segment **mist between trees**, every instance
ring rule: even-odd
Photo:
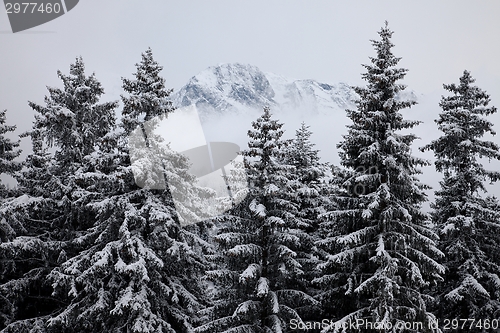
[[[0,235],[0,332],[142,332],[295,332],[290,323],[298,327],[327,318],[329,324],[314,331],[333,332],[373,332],[381,329],[352,327],[349,322],[377,323],[386,332],[442,332],[444,323],[463,319],[475,322],[467,332],[492,332],[491,323],[500,317],[500,205],[496,197],[485,195],[484,183],[498,181],[500,172],[485,170],[480,158],[500,160],[499,145],[481,139],[486,133],[494,134],[493,125],[486,117],[496,112],[487,93],[476,86],[470,72],[457,73],[458,83],[445,84],[436,123],[442,136],[420,149],[433,151],[436,170],[443,175],[430,215],[422,210],[428,186],[419,182],[420,167],[431,164],[410,154],[415,136],[406,132],[420,123],[404,119],[401,112],[417,102],[400,98],[407,69],[397,67],[399,60],[392,52],[392,32],[386,23],[379,31],[379,39],[371,41],[376,54],[364,65],[366,86],[354,88],[358,96],[355,109],[345,111],[351,123],[338,147],[340,154],[340,166],[320,162],[310,129],[304,122],[293,139],[284,141],[282,125],[267,107],[248,131],[248,144],[223,180],[233,185],[230,196],[216,197],[213,189],[201,187],[190,171],[190,160],[167,145],[160,135],[148,135],[148,149],[132,163],[130,135],[136,129],[155,125],[154,119],[175,113],[159,66],[149,48],[144,52],[131,78],[123,78],[122,108],[118,102],[99,103],[105,91],[95,76],[86,74],[83,59],[77,58],[67,74],[57,72],[63,88],[49,88],[44,104],[28,103],[36,113],[32,129],[20,136],[31,139],[32,151],[23,162],[17,161],[19,143],[4,136],[16,129],[7,122],[4,110],[0,115],[0,172],[14,176],[19,185],[13,189],[1,186]],[[163,189],[145,186],[158,180],[169,185]],[[205,216],[216,207],[223,207],[216,216]],[[202,222],[187,225],[186,220]]]

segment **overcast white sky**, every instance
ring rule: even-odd
[[[164,66],[163,76],[167,79],[167,86],[178,89],[201,70],[219,63],[234,62],[247,63],[258,66],[262,70],[297,79],[311,78],[326,83],[346,82],[354,85],[364,84],[359,73],[365,72],[361,64],[369,61],[368,57],[375,55],[369,40],[378,38],[377,32],[387,19],[393,31],[394,54],[403,58],[399,65],[410,69],[405,81],[409,88],[428,97],[426,101],[410,118],[426,120],[425,128],[431,128],[439,110],[437,103],[443,91],[442,84],[457,82],[464,69],[470,70],[478,85],[491,95],[493,105],[500,106],[500,44],[498,40],[500,29],[500,1],[485,1],[435,0],[405,1],[398,0],[332,1],[261,0],[245,1],[223,0],[197,1],[82,0],[73,10],[56,20],[24,32],[12,34],[4,8],[0,10],[0,109],[8,109],[8,123],[18,124],[18,133],[30,129],[33,113],[27,104],[28,100],[42,103],[47,92],[45,86],[62,86],[56,74],[58,68],[66,74],[77,56],[83,56],[88,72],[95,72],[107,92],[103,100],[114,100],[119,98],[122,76],[130,77],[141,54],[148,47],[152,48],[156,59]],[[495,116],[496,129],[500,132],[500,116]],[[23,144],[23,148],[29,148],[29,143]]]

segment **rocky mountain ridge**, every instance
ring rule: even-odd
[[[243,112],[248,109],[261,109],[266,106],[283,111],[292,111],[299,110],[305,113],[328,113],[334,110],[343,110],[354,106],[356,94],[350,86],[344,83],[328,84],[309,79],[299,80],[289,79],[273,73],[264,73],[256,66],[233,63],[210,67],[191,78],[187,84],[173,94],[172,99],[175,106],[182,107],[195,104],[199,110],[201,118],[211,113]]]

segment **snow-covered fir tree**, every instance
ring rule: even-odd
[[[316,303],[314,299],[306,293],[307,282],[301,261],[308,259],[301,251],[307,237],[302,220],[298,218],[298,204],[291,200],[297,185],[293,178],[294,166],[283,164],[285,143],[281,138],[283,133],[282,124],[272,118],[269,108],[265,108],[262,116],[252,123],[253,129],[248,132],[249,140],[248,149],[242,152],[249,183],[249,195],[238,207],[221,217],[218,222],[221,226],[214,240],[219,244],[218,268],[207,272],[208,279],[215,282],[216,299],[215,304],[208,312],[209,322],[197,328],[195,332],[288,332],[290,320],[301,321],[300,313]]]
[[[15,130],[16,126],[6,124],[6,110],[0,111],[0,174],[13,176],[22,168],[22,163],[14,160],[20,155],[21,150],[15,148],[19,147],[19,141],[14,142],[9,138],[4,135]],[[12,221],[9,219],[5,219],[5,216],[0,215],[0,243],[10,240],[16,235],[16,228],[19,232],[22,228],[16,221]],[[1,205],[6,206],[5,203],[9,201],[7,198],[13,195],[12,191],[2,182],[0,185],[0,200],[4,201]]]
[[[0,174],[12,176],[22,168],[22,163],[13,160],[20,155],[21,150],[16,149],[19,145],[19,141],[14,142],[4,135],[15,130],[16,126],[6,125],[6,109],[0,112]],[[11,240],[19,233],[23,230],[22,225],[16,220],[11,219],[2,209],[0,212],[0,244]],[[12,303],[6,299],[3,293],[0,293],[0,329],[6,325],[11,320],[12,314]],[[2,182],[0,185],[0,203],[3,207],[7,207],[8,203],[15,194]],[[9,279],[8,274],[4,274],[10,269],[4,263],[0,263],[0,285],[2,285]]]
[[[329,175],[328,165],[320,162],[318,154],[319,150],[314,149],[314,145],[311,141],[311,135],[313,134],[305,123],[302,123],[300,128],[296,132],[295,138],[288,143],[284,148],[284,163],[294,167],[294,172],[288,177],[294,180],[294,184],[295,194],[289,199],[297,205],[297,212],[296,216],[300,221],[300,226],[305,232],[304,237],[301,241],[301,248],[296,250],[303,252],[299,260],[305,271],[307,280],[311,281],[318,277],[318,272],[315,268],[319,262],[316,247],[314,243],[322,237],[319,232],[319,216],[334,206],[334,202],[332,202],[329,191],[332,187],[328,183],[327,179]],[[313,320],[320,317],[320,307],[311,307],[308,312],[301,317],[305,320]],[[307,293],[315,296],[318,292],[310,282]]]
[[[313,233],[317,228],[318,216],[324,212],[324,208],[329,203],[325,197],[325,179],[328,172],[328,165],[321,163],[318,155],[319,151],[314,149],[314,145],[310,139],[312,133],[306,124],[302,123],[300,129],[297,130],[295,138],[284,148],[284,159],[283,163],[295,167],[293,175],[299,187],[295,195],[291,200],[295,200],[298,207],[297,217],[301,218],[308,233]]]
[[[5,135],[16,130],[16,125],[6,125],[6,110],[2,110],[4,111],[0,111],[0,174],[12,176],[21,169],[22,164],[15,160],[20,154],[22,150],[18,149],[19,145],[19,141],[13,141]],[[0,198],[5,198],[9,195],[9,191],[7,187],[4,183],[0,183]],[[0,242],[2,238],[2,231],[0,231]]]
[[[50,328],[58,332],[128,332],[132,333],[165,332],[192,332],[192,325],[196,323],[196,314],[205,303],[199,278],[206,267],[203,254],[211,247],[197,235],[197,226],[182,228],[169,189],[153,186],[165,176],[169,182],[183,187],[194,203],[198,195],[207,192],[195,186],[195,177],[188,174],[189,164],[186,158],[170,150],[154,132],[157,123],[154,119],[163,117],[174,111],[168,98],[171,91],[165,89],[164,79],[158,75],[162,68],[153,58],[150,48],[143,55],[133,79],[123,79],[123,87],[128,96],[121,96],[124,106],[120,128],[115,128],[103,137],[103,146],[88,157],[86,165],[94,171],[88,174],[79,169],[76,173],[81,185],[79,198],[91,198],[86,205],[95,216],[94,223],[72,240],[83,248],[78,255],[69,258],[51,273],[55,295],[69,295],[68,305],[49,321]],[[131,161],[134,145],[132,133],[137,128],[145,134],[146,144],[142,146],[142,162],[159,164],[153,167],[139,170]]]
[[[411,144],[417,138],[412,134],[399,134],[400,130],[412,128],[420,122],[404,120],[400,110],[413,106],[415,102],[398,97],[405,86],[399,82],[407,73],[406,69],[395,67],[400,59],[393,55],[391,37],[393,33],[386,24],[379,32],[380,40],[372,40],[377,57],[370,57],[371,64],[363,65],[368,71],[362,75],[368,86],[354,88],[359,96],[356,110],[347,110],[347,115],[353,121],[339,146],[341,163],[347,169],[343,180],[344,192],[338,199],[339,209],[327,213],[323,216],[335,222],[335,229],[328,223],[327,237],[317,243],[328,253],[323,264],[318,265],[324,274],[318,280],[326,292],[322,300],[328,314],[337,320],[337,326],[333,326],[327,331],[360,332],[361,328],[353,330],[340,324],[358,319],[386,326],[385,332],[420,332],[435,331],[427,325],[435,318],[427,309],[426,303],[431,299],[421,291],[432,282],[439,279],[445,268],[436,261],[443,256],[436,246],[436,235],[427,225],[427,215],[421,211],[421,203],[426,200],[425,186],[418,181],[419,166],[428,165],[426,161],[411,155]],[[405,322],[422,322],[424,327],[420,330],[404,329]]]
[[[436,201],[433,205],[433,221],[440,236],[440,248],[446,255],[445,265],[446,269],[445,281],[437,290],[437,313],[440,318],[449,318],[498,319],[500,311],[500,214],[498,202],[494,197],[484,198],[485,189],[484,182],[488,180],[493,182],[500,179],[500,172],[485,170],[481,158],[500,160],[499,145],[481,138],[486,134],[494,134],[493,124],[485,118],[498,110],[493,106],[489,106],[490,98],[486,92],[473,85],[475,81],[469,71],[464,71],[459,83],[444,85],[444,89],[453,95],[441,98],[440,105],[442,111],[436,122],[443,135],[422,149],[434,151],[436,170],[444,174],[444,179],[440,182],[441,188],[436,193]],[[475,327],[469,331],[483,332],[482,328]]]
[[[2,264],[2,274],[7,274],[6,282],[0,286],[0,291],[9,301],[12,315],[9,320],[5,332],[45,332],[47,320],[64,306],[66,298],[54,296],[49,276],[52,270],[64,261],[66,257],[74,256],[81,249],[72,239],[93,222],[93,217],[79,200],[75,173],[86,166],[85,158],[92,154],[100,138],[112,127],[116,102],[98,104],[104,90],[94,75],[86,76],[83,60],[79,58],[70,67],[70,75],[65,75],[58,70],[58,75],[64,85],[63,89],[49,87],[49,96],[45,96],[45,105],[29,103],[36,113],[32,131],[23,136],[31,136],[33,152],[25,161],[25,169],[16,175],[22,195],[9,201],[2,209],[5,218],[22,226],[21,230],[12,241],[2,244],[0,249],[4,257]],[[54,147],[55,153],[48,153],[47,146]]]
[[[50,301],[50,286],[42,283],[49,270],[42,267],[47,263],[46,256],[47,252],[46,239],[40,240],[38,236],[51,231],[46,224],[35,218],[38,208],[46,205],[43,201],[50,192],[49,176],[46,162],[50,159],[49,155],[33,153],[28,156],[25,161],[26,170],[17,173],[18,190],[22,195],[9,199],[2,203],[1,213],[7,237],[2,240],[6,243],[0,245],[0,253],[4,259],[0,261],[0,297],[3,301],[1,313],[0,329],[12,323],[13,331],[28,332],[31,327],[44,327],[44,320],[37,317],[44,313],[37,309],[51,310],[58,305]],[[30,294],[30,289],[37,290],[38,299],[34,299]],[[34,152],[39,143],[42,148],[42,141],[37,139],[37,144],[33,144]],[[56,241],[50,245],[56,245]],[[42,301],[45,296],[46,302]],[[24,321],[18,319],[29,319]]]

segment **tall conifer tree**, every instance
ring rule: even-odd
[[[314,299],[305,293],[306,279],[301,261],[307,258],[300,251],[303,240],[307,239],[299,217],[297,219],[298,205],[291,200],[292,192],[297,188],[293,179],[294,167],[283,163],[285,142],[281,138],[283,133],[282,124],[272,118],[269,108],[265,108],[262,116],[252,123],[253,129],[248,132],[249,140],[248,149],[242,152],[249,182],[249,196],[238,207],[218,220],[222,226],[215,238],[221,253],[218,257],[219,268],[207,272],[207,277],[216,282],[217,300],[209,313],[209,322],[198,328],[195,332],[288,332],[291,320],[301,321],[300,314],[303,308],[315,303]]]
[[[87,160],[95,150],[101,139],[113,126],[116,102],[98,103],[104,91],[94,75],[86,76],[83,60],[79,58],[70,67],[70,72],[67,76],[58,70],[58,75],[63,83],[63,89],[48,87],[49,95],[45,97],[45,105],[29,103],[36,113],[32,131],[24,135],[32,137],[33,153],[28,156],[25,165],[26,169],[16,174],[20,191],[23,195],[8,202],[4,209],[7,218],[22,224],[22,229],[12,241],[2,244],[0,249],[4,258],[2,262],[2,272],[6,277],[6,281],[0,286],[0,291],[11,304],[12,314],[5,332],[45,332],[47,320],[64,306],[66,298],[53,295],[53,288],[48,277],[53,269],[69,257],[76,255],[82,248],[72,240],[93,223],[94,216],[79,199],[80,187],[77,180],[83,170],[87,169]],[[48,153],[47,146],[55,148],[53,154]]]
[[[434,151],[436,170],[444,174],[440,190],[436,192],[436,201],[433,205],[433,221],[441,238],[439,247],[446,255],[445,265],[446,269],[445,281],[438,291],[437,305],[439,318],[451,318],[498,319],[500,311],[500,214],[498,202],[494,197],[485,198],[481,195],[486,191],[484,184],[486,180],[493,182],[500,179],[500,172],[485,170],[481,158],[500,160],[499,145],[481,138],[486,134],[494,134],[493,125],[486,117],[497,112],[495,106],[489,106],[490,98],[486,92],[473,85],[475,81],[467,70],[463,72],[459,84],[444,84],[444,89],[450,92],[452,96],[442,97],[440,104],[442,112],[436,122],[443,135],[422,149]],[[481,327],[473,327],[470,331],[482,332]]]
[[[317,244],[330,253],[325,262],[319,265],[324,274],[319,280],[326,290],[333,289],[322,298],[325,305],[330,304],[338,306],[326,310],[339,321],[330,331],[358,332],[364,328],[353,329],[339,324],[359,319],[385,326],[387,332],[423,332],[430,331],[428,324],[435,318],[428,312],[426,304],[429,299],[421,290],[437,279],[444,269],[437,261],[443,255],[436,247],[436,235],[426,226],[427,216],[421,210],[421,203],[427,199],[423,190],[427,187],[419,182],[416,175],[420,173],[418,166],[427,165],[426,161],[411,155],[411,144],[417,138],[412,134],[399,134],[400,130],[412,128],[420,122],[404,120],[400,110],[413,106],[415,101],[405,100],[399,97],[405,86],[399,82],[407,73],[406,69],[395,67],[400,59],[393,55],[391,37],[393,33],[386,24],[379,32],[380,40],[372,40],[376,53],[369,65],[363,65],[368,71],[362,75],[368,86],[354,88],[359,96],[356,110],[347,110],[348,117],[353,121],[339,146],[340,150],[341,164],[348,169],[343,183],[345,195],[339,198],[339,209],[324,215],[336,222],[336,229],[325,230],[331,235]],[[420,330],[404,329],[405,322],[422,322],[424,327]]]
[[[121,127],[116,129],[103,138],[104,146],[90,157],[88,163],[96,171],[81,180],[82,188],[79,196],[93,198],[86,206],[96,215],[95,223],[73,241],[85,248],[77,255],[68,259],[50,275],[57,294],[70,296],[69,305],[50,321],[51,328],[65,333],[76,329],[80,332],[100,332],[121,331],[138,333],[167,332],[191,332],[196,319],[196,312],[202,308],[204,302],[199,277],[204,269],[203,252],[211,247],[196,234],[196,227],[182,229],[168,189],[155,187],[153,182],[162,180],[150,178],[175,177],[175,183],[185,187],[187,193],[194,202],[199,191],[194,183],[195,177],[188,174],[189,165],[187,159],[169,149],[154,132],[159,119],[174,111],[168,98],[170,93],[164,86],[164,79],[159,76],[162,67],[155,61],[149,48],[143,55],[133,79],[123,79],[123,88],[130,95],[122,97],[124,105]],[[149,169],[141,170],[142,174],[147,173],[144,189],[137,185],[137,170],[131,161],[133,140],[130,134],[137,129],[141,130],[147,143],[142,152],[150,157]],[[170,157],[162,163],[161,158]]]

